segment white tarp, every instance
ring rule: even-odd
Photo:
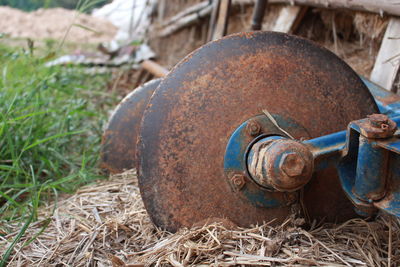
[[[158,0],[115,0],[99,9],[94,10],[92,16],[106,19],[113,23],[119,30],[115,38],[115,40],[119,42],[142,41],[144,38],[150,24],[150,15],[157,1]]]

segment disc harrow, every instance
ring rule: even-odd
[[[400,122],[400,98],[359,76],[342,60],[326,49],[306,39],[276,32],[253,32],[232,35],[207,44],[187,56],[165,77],[134,90],[116,109],[104,133],[102,153],[102,166],[113,174],[136,167],[143,201],[152,221],[161,228],[171,231],[212,220],[228,220],[240,226],[248,226],[266,221],[281,222],[294,212],[310,220],[321,220],[339,222],[358,216],[374,216],[380,210],[400,217],[400,142],[396,124]]]

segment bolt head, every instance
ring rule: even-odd
[[[359,128],[361,135],[367,138],[389,138],[393,136],[397,129],[397,124],[386,115],[382,114],[373,114],[368,116],[368,119],[364,119],[352,122],[352,124],[357,125]]]
[[[232,176],[231,181],[235,188],[239,190],[245,185],[246,181],[245,182],[245,177],[243,175],[239,174],[236,174]]]
[[[279,165],[280,169],[290,177],[294,177],[302,175],[306,167],[306,164],[303,158],[300,154],[293,152],[290,152],[283,154]]]
[[[369,115],[368,118],[370,122],[373,127],[380,128],[385,125],[387,128],[389,119],[387,115],[381,114],[371,114],[373,115]]]
[[[248,134],[252,136],[256,136],[260,133],[261,129],[260,125],[255,120],[251,120],[247,123],[246,128],[246,130]]]

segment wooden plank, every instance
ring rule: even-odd
[[[280,11],[277,19],[276,20],[274,25],[271,30],[274,31],[282,32],[287,33],[291,33],[295,31],[301,20],[303,18],[307,8],[302,7],[298,6],[286,6],[288,7],[283,7]]]
[[[219,6],[220,2],[219,0],[212,0],[212,11],[209,22],[208,34],[207,38],[207,42],[212,40],[215,29],[217,19],[219,10]]]
[[[306,7],[292,6],[270,5],[268,8],[268,12],[266,12],[265,17],[262,24],[262,30],[273,31],[277,31],[287,33],[294,33],[299,25],[306,12],[308,8]]]
[[[225,35],[226,35],[228,21],[230,5],[231,5],[231,0],[220,0],[219,10],[218,15],[217,23],[213,34],[212,40],[215,40],[221,38]]]
[[[371,12],[381,14],[389,14],[393,15],[400,16],[400,9],[399,0],[269,0],[269,4],[278,3],[282,3],[294,5],[302,5],[318,7],[329,8],[340,8]],[[233,0],[233,5],[242,4],[254,4],[256,0]]]
[[[163,23],[164,19],[165,19],[166,3],[167,0],[159,0],[157,7],[157,12],[158,16],[157,18],[159,23]]]
[[[392,17],[389,21],[389,23],[386,30],[374,67],[370,76],[370,80],[388,90],[393,90],[395,81],[398,74],[399,69],[400,51],[400,19]]]

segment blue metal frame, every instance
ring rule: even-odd
[[[379,109],[380,113],[385,114],[389,116],[395,116],[400,115],[400,96],[395,95],[391,92],[387,90],[386,90],[370,81],[363,77],[360,77],[361,79],[368,88],[370,92],[373,96],[376,103]]]

